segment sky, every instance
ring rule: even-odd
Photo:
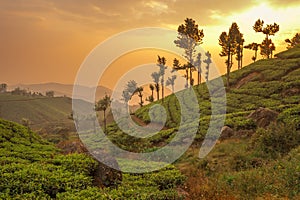
[[[220,48],[218,41],[219,35],[224,31],[228,31],[232,22],[237,22],[245,39],[245,44],[262,41],[265,36],[261,33],[257,33],[251,28],[258,18],[263,19],[267,25],[275,22],[280,25],[280,31],[271,37],[276,46],[276,53],[286,49],[285,39],[293,37],[300,29],[300,0],[270,0],[266,1],[252,0],[236,0],[228,1],[212,0],[208,1],[196,0],[166,0],[162,1],[154,0],[78,0],[74,1],[68,0],[0,0],[0,81],[11,85],[21,83],[27,84],[53,82],[68,84],[73,84],[79,69],[84,60],[97,45],[116,34],[136,28],[153,27],[167,28],[176,31],[178,26],[183,23],[185,18],[193,18],[204,32],[203,44],[201,46],[204,50],[212,53],[213,60],[221,72],[225,72],[225,59],[219,56]],[[112,88],[119,77],[128,70],[138,65],[145,64],[151,62],[155,63],[157,52],[140,52],[130,53],[114,61],[106,72],[105,76],[101,77],[99,84]],[[254,52],[245,49],[244,64],[250,64]],[[173,58],[166,52],[166,56],[169,66]],[[116,44],[108,50],[112,51],[119,46]],[[170,38],[171,42],[177,38]]]

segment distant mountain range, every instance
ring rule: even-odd
[[[54,91],[55,96],[63,96],[72,97],[73,89],[73,85],[71,84],[50,83],[42,83],[40,84],[22,84],[12,85],[8,85],[8,90],[12,90],[18,87],[22,89],[25,89],[29,91],[35,92],[39,92],[43,94],[45,94],[46,91]],[[106,94],[110,95],[112,94],[112,90],[106,87],[102,86],[98,86],[96,90],[96,99],[100,99],[101,98]],[[85,86],[79,86],[82,87],[84,90],[89,91],[95,88],[93,88]]]

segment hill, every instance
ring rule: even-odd
[[[15,95],[8,93],[0,94],[0,117],[5,119],[19,123],[23,123],[24,119],[28,120],[30,127],[41,134],[55,137],[60,138],[60,135],[67,134],[75,132],[74,124],[70,117],[72,110],[72,102],[70,98],[66,97],[54,97],[52,98],[46,97]]]
[[[89,199],[116,199],[122,197],[122,199],[181,199],[175,188],[184,182],[184,176],[173,166],[169,166],[159,172],[155,172],[142,175],[137,175],[123,174],[123,179],[121,183],[114,180],[108,180],[108,174],[103,175],[99,174],[103,169],[97,161],[85,154],[78,154],[60,155],[59,150],[50,143],[43,140],[28,128],[15,123],[0,119],[0,199],[17,199],[21,200],[26,199],[76,199],[80,200]],[[105,183],[111,183],[116,182],[107,187],[94,181],[98,178]]]
[[[198,99],[200,112],[199,128],[193,144],[190,148],[175,164],[188,178],[186,185],[189,195],[189,199],[196,199],[200,197],[204,199],[298,199],[300,195],[299,181],[300,145],[300,63],[300,48],[295,48],[277,54],[277,58],[260,60],[230,74],[230,87],[226,88],[227,106],[225,127],[230,130],[230,134],[222,136],[218,143],[210,154],[202,160],[198,158],[199,149],[206,134],[211,118],[211,104],[208,90],[205,84],[198,85],[193,87]],[[180,106],[188,107],[191,102],[185,102],[181,106],[175,95],[170,95],[164,99],[145,106],[135,112],[135,117],[144,123],[150,123],[149,111],[151,106],[158,104],[164,106],[167,116],[167,120],[164,129],[154,136],[144,139],[136,139],[124,133],[114,124],[108,127],[108,135],[113,142],[125,149],[136,152],[144,152],[153,151],[169,143],[174,137],[181,121]],[[185,95],[189,91],[180,91]],[[190,124],[185,124],[186,131]],[[273,113],[272,117],[268,117],[269,113]],[[153,119],[160,116],[152,116]],[[196,119],[190,119],[191,123]]]

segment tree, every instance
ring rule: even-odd
[[[143,93],[143,87],[138,87],[136,91],[138,95],[138,96],[140,99],[139,105],[142,107],[144,102],[143,100],[143,96],[142,91]]]
[[[160,84],[159,86],[160,73],[156,72],[153,72],[151,75],[155,84],[154,84],[157,94],[157,100],[159,100],[159,96]]]
[[[171,85],[172,87],[172,93],[174,93],[174,89],[175,81],[177,77],[176,75],[172,75],[172,77],[168,77],[167,82],[166,80],[166,84],[167,86]]]
[[[194,66],[194,64],[196,53],[196,47],[202,44],[202,40],[204,36],[203,30],[199,30],[198,27],[194,19],[188,18],[184,21],[185,23],[180,25],[178,28],[178,33],[177,40],[174,41],[177,47],[184,49],[184,54],[183,56],[187,59],[188,63],[184,65],[184,67],[186,71],[186,83],[188,86],[188,79],[190,79],[190,85],[194,85],[193,84],[192,72],[196,70]]]
[[[153,102],[154,100],[154,92],[155,86],[152,84],[150,84],[149,87],[151,91],[151,95],[146,98],[146,101]]]
[[[109,95],[108,97],[107,93],[105,96],[96,103],[95,110],[98,111],[103,111],[103,115],[104,129],[105,134],[106,132],[106,111],[108,107],[109,107],[111,103],[111,99]]]
[[[150,84],[149,87],[151,91],[151,96],[152,98],[150,99],[154,99],[154,90],[155,88],[153,84]]]
[[[201,53],[198,53],[197,58],[195,64],[195,65],[197,69],[197,76],[198,74],[197,78],[198,82],[197,80],[198,85],[201,84],[201,72],[202,74],[201,64],[202,60],[201,62],[201,55],[202,57]]]
[[[266,35],[266,37],[264,41],[266,42],[265,46],[263,52],[264,50],[264,55],[268,58],[270,58],[272,51],[271,46],[269,42],[269,36],[274,36],[279,30],[279,25],[275,23],[273,24],[267,24],[265,28],[264,25],[264,21],[259,19],[255,22],[255,23],[253,27],[254,31],[257,32],[261,32]]]
[[[54,97],[54,91],[46,91],[46,97]]]
[[[271,59],[273,55],[273,51],[275,51],[275,49],[276,49],[274,44],[271,39],[265,39],[260,46],[261,51],[260,54],[265,57],[270,58],[271,56]]]
[[[211,55],[209,51],[208,50],[205,54],[207,58],[207,59],[203,61],[203,62],[207,64],[206,67],[206,73],[205,75],[206,83],[209,79],[209,67],[212,62],[211,57]]]
[[[128,101],[131,99],[131,95],[130,94],[128,90],[127,92],[126,88],[122,93],[122,101],[123,99],[125,103],[127,106]]]
[[[238,69],[241,69],[242,68],[243,54],[243,49],[244,41],[245,41],[243,37],[243,34],[241,33],[237,33],[236,38],[236,59],[238,62]]]
[[[260,44],[254,43],[254,42],[245,46],[243,47],[247,49],[254,50],[255,52],[255,54],[252,58],[253,61],[255,62],[257,59],[257,52],[260,46]]]
[[[137,82],[135,80],[132,80],[128,81],[128,82],[126,86],[126,90],[128,91],[131,96],[135,94],[138,87],[137,86]]]
[[[185,70],[186,72],[186,74],[184,76],[185,78],[188,77],[188,72],[186,70],[185,66],[180,64],[179,60],[175,58],[174,57],[173,63],[173,67],[172,72],[181,70]],[[188,80],[186,83],[186,89],[188,86]]]
[[[166,65],[166,61],[165,57],[162,57],[158,56],[157,64],[159,67],[159,72],[161,79],[161,86],[162,98],[162,102],[164,99],[164,81],[165,69],[167,68]]]
[[[291,39],[286,39],[285,42],[288,43],[287,49],[288,48],[289,49],[294,47],[300,44],[300,33],[296,33],[296,35],[290,40]]]
[[[222,57],[227,57],[227,60],[225,61],[226,65],[226,69],[227,69],[226,73],[227,87],[229,87],[229,78],[230,73],[233,63],[232,59],[234,54],[236,53],[237,39],[240,35],[239,27],[238,27],[237,23],[233,22],[231,26],[228,33],[224,32],[222,32],[219,38],[219,45],[220,45],[222,49],[220,54],[218,54]]]

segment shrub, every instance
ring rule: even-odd
[[[283,124],[281,123],[277,124],[273,123],[267,128],[269,129],[263,129],[261,128],[256,131],[252,138],[252,144],[259,153],[262,153],[262,155],[266,155],[275,158],[279,156],[287,153],[292,149],[296,147],[300,144],[300,135],[298,131],[296,129],[294,124]]]

